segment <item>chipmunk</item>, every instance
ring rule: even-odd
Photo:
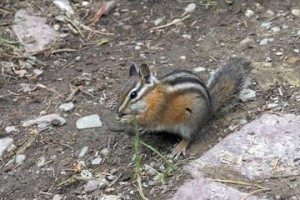
[[[126,124],[133,124],[134,121],[146,131],[163,131],[179,135],[182,139],[172,152],[171,156],[177,158],[182,154],[185,154],[185,150],[189,142],[193,140],[200,130],[222,105],[234,96],[237,92],[243,88],[251,69],[251,63],[247,60],[243,58],[231,58],[227,64],[217,69],[206,84],[197,75],[190,71],[184,70],[175,70],[158,77],[154,76],[147,64],[142,64],[139,66],[133,63],[130,67],[129,72],[130,77],[122,87],[118,97],[118,103],[117,112],[119,115],[119,122]]]

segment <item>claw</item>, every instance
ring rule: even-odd
[[[132,115],[126,115],[120,118],[120,123],[125,124],[129,124],[133,122],[134,118],[134,116]]]
[[[174,148],[169,156],[169,158],[179,159],[177,158],[179,158],[181,154],[185,156],[186,154],[185,155],[186,148],[188,144],[188,140],[182,139],[180,143]]]

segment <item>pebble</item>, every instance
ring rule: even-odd
[[[104,195],[102,196],[101,196],[99,200],[117,200],[121,199],[121,196],[117,195]]]
[[[110,170],[110,174],[114,175],[118,170],[115,168]]]
[[[102,159],[101,157],[96,157],[98,158],[93,159],[91,163],[94,165],[99,165],[101,163]]]
[[[288,29],[289,27],[290,26],[283,24],[285,25],[282,25],[283,30],[284,29]]]
[[[240,125],[244,125],[248,123],[249,122],[245,119],[241,119],[240,121]]]
[[[280,105],[276,103],[271,103],[267,105],[268,110],[269,109],[273,109],[278,107]]]
[[[92,114],[94,115],[83,116],[85,117],[79,118],[76,122],[76,126],[78,129],[82,129],[93,128],[100,127],[102,126],[102,122],[100,120],[100,116],[96,114]]]
[[[107,156],[110,152],[111,151],[107,148],[105,148],[101,150],[100,153],[105,156]]]
[[[299,49],[294,49],[295,54],[296,53],[299,53],[300,51]]]
[[[261,40],[259,44],[262,45],[267,45],[269,41],[269,39],[267,38],[265,38]]]
[[[104,178],[99,181],[99,185],[100,189],[102,189],[106,187],[109,183],[108,182],[108,181]]]
[[[135,46],[135,50],[140,50],[141,48],[141,46]]]
[[[24,93],[28,93],[32,91],[34,89],[30,87],[30,84],[22,83],[20,85],[21,89]]]
[[[72,110],[76,107],[75,106],[73,102],[70,102],[62,104],[59,106],[59,109],[64,111],[67,112]]]
[[[7,152],[9,152],[14,150],[18,147],[16,145],[12,144],[7,148]]]
[[[206,70],[206,68],[202,67],[196,67],[198,68],[194,68],[193,71],[197,73],[200,72],[202,72]]]
[[[5,150],[6,151],[13,143],[13,139],[8,137],[6,138],[4,138],[0,139],[0,158],[1,158]]]
[[[279,32],[280,31],[280,27],[272,27],[271,30],[275,33]]]
[[[248,37],[244,39],[240,42],[240,47],[243,48],[253,48],[255,46],[255,42],[253,38]]]
[[[272,22],[262,22],[260,26],[263,28],[268,29],[272,28],[271,27]]]
[[[9,134],[10,133],[14,132],[18,132],[18,131],[15,126],[8,126],[5,128],[5,132]]]
[[[194,12],[196,8],[196,4],[195,3],[191,3],[187,5],[184,10],[185,10],[185,12],[189,13]]]
[[[185,60],[186,60],[186,56],[180,56],[180,59]]]
[[[94,191],[99,188],[99,182],[95,180],[89,180],[84,187],[84,191],[86,192],[90,192]]]
[[[256,91],[255,91],[251,89],[244,89],[240,91],[239,95],[239,99],[243,102],[255,100],[256,96]]]
[[[278,56],[282,56],[283,54],[283,52],[275,52],[275,55]]]
[[[45,162],[45,160],[46,160],[44,156],[42,156],[38,159],[37,164],[37,166],[40,167],[44,166]]]
[[[254,15],[254,11],[249,9],[247,9],[245,13],[245,16],[249,18],[253,16]]]
[[[265,14],[265,16],[269,18],[273,18],[275,15],[274,11],[270,10],[267,10]]]
[[[154,20],[154,22],[153,22],[155,26],[156,26],[162,23],[164,19],[165,18],[159,17],[161,18],[156,18],[158,19]]]
[[[16,156],[15,159],[16,164],[22,164],[26,158],[26,156],[22,154],[20,154]]]
[[[39,75],[43,74],[43,70],[35,69],[34,68],[33,73],[37,76],[41,76]]]
[[[109,175],[108,177],[107,175],[107,179],[111,181],[115,180],[116,178],[117,177],[113,175]]]
[[[85,156],[88,151],[88,146],[84,146],[81,150],[78,156],[80,158],[84,156]]]
[[[82,4],[82,6],[88,6],[90,3],[88,1],[84,1],[80,4]]]
[[[292,9],[292,11],[291,11],[294,16],[300,17],[300,9]]]
[[[65,197],[59,194],[55,194],[52,199],[53,200],[61,200]]]
[[[300,36],[300,30],[298,30],[297,35]]]
[[[193,37],[189,34],[183,34],[182,37],[186,39],[191,39]]]

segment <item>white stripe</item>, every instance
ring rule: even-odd
[[[208,99],[209,99],[206,89],[201,85],[196,83],[180,83],[182,84],[177,84],[173,86],[168,86],[166,87],[166,91],[170,93],[182,90],[195,89],[200,90],[202,94],[204,94],[207,100]]]

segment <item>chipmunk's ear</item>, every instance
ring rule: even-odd
[[[153,76],[150,69],[149,65],[148,65],[145,63],[144,63],[140,65],[140,69],[139,72],[140,78],[146,82],[147,83],[152,83],[153,81]]]
[[[130,77],[131,77],[138,74],[138,68],[136,64],[134,63],[132,63],[130,67],[129,72]]]

